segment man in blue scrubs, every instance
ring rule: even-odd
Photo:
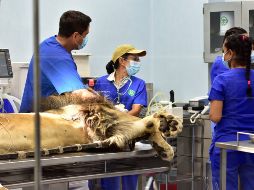
[[[124,44],[119,46],[118,46],[113,54],[111,61],[107,65],[106,67],[108,74],[99,78],[98,79],[95,86],[95,90],[102,93],[106,98],[113,102],[120,111],[127,112],[131,115],[138,116],[143,106],[147,107],[147,94],[145,81],[134,76],[139,70],[141,66],[140,62],[139,57],[146,55],[146,51],[142,50],[138,50],[133,46],[129,44]],[[101,179],[101,190],[120,190],[120,177],[113,177]],[[137,175],[133,175],[129,176],[122,176],[122,190],[136,190],[138,177]],[[94,188],[90,180],[89,185],[90,190],[93,190]]]
[[[73,59],[71,52],[73,50],[82,49],[86,45],[87,41],[87,36],[89,32],[89,28],[91,20],[90,17],[78,11],[67,11],[61,16],[59,24],[59,31],[57,36],[53,36],[43,41],[40,45],[40,54],[41,84],[41,96],[45,97],[49,96],[53,94],[62,94],[68,92],[79,93],[82,97],[88,97],[93,95],[87,89],[86,91],[87,86],[84,86],[79,75],[77,71],[77,67]],[[20,112],[32,112],[33,110],[33,73],[34,60],[33,57],[30,63],[23,95],[20,110]]]

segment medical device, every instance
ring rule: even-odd
[[[9,95],[10,91],[11,79],[13,76],[12,68],[11,63],[9,51],[8,49],[0,49],[0,111],[3,112],[9,112],[9,113],[13,112],[17,113],[18,111],[18,109],[21,103],[21,101],[17,98],[13,96]]]
[[[120,102],[121,96],[124,96],[129,90],[132,84],[132,79],[128,77],[128,78],[125,79],[129,81],[130,81],[130,82],[126,90],[125,91],[120,93],[120,88],[117,88],[117,97],[113,100],[117,100],[116,104],[117,102],[117,104],[121,104],[121,100]]]
[[[204,106],[208,104],[209,103],[208,98],[208,96],[198,96],[200,97],[196,97],[189,100],[189,107],[190,107],[194,110],[202,110]]]
[[[93,89],[97,81],[97,78],[99,77],[83,77],[81,78],[83,83],[84,84]]]
[[[11,62],[10,58],[9,51],[8,49],[0,49],[0,78],[12,78],[13,76],[12,68],[11,66]]]
[[[207,113],[210,108],[209,99],[208,101],[208,96],[199,96],[201,97],[196,97],[192,99],[189,100],[189,106],[187,111],[191,114],[193,115],[190,117],[190,121],[191,123],[195,123],[197,119],[198,119],[203,115],[207,114]]]

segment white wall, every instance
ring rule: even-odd
[[[154,11],[153,38],[153,44],[152,46],[154,58],[152,66],[152,77],[157,91],[163,91],[168,93],[171,89],[175,91],[175,100],[187,100],[193,97],[207,94],[208,89],[208,65],[203,62],[203,3],[208,2],[204,0],[187,1],[189,0],[176,1],[158,0],[154,0],[153,7],[154,7]]]
[[[205,94],[207,92],[208,76],[207,66],[203,61],[202,57],[203,49],[203,22],[202,7],[205,0],[197,0],[193,1],[185,0],[178,1],[162,0],[42,0],[40,9],[41,19],[40,27],[41,36],[41,40],[57,33],[59,18],[64,11],[72,9],[79,10],[89,15],[92,19],[91,28],[88,45],[82,52],[92,53],[90,61],[92,75],[99,76],[105,74],[105,65],[110,60],[112,52],[117,45],[123,43],[132,43],[138,48],[142,48],[148,50],[148,55],[142,59],[142,70],[138,75],[147,81],[155,83],[155,90],[169,92],[169,90],[174,89],[176,93],[176,100],[187,100],[192,97]],[[32,0],[2,0],[0,6],[0,48],[9,48],[12,61],[29,61],[33,52],[32,47],[33,38],[32,34]]]
[[[33,36],[32,19],[32,5],[31,0],[2,0],[0,6],[0,48],[8,48],[10,51],[11,60],[16,61],[26,61],[30,60],[32,52],[32,40]]]
[[[87,47],[82,51],[91,53],[92,55],[90,60],[91,66],[91,73],[96,76],[100,76],[106,74],[105,66],[111,58],[112,53],[116,46],[123,43],[129,43],[133,44],[138,48],[143,48],[148,50],[148,56],[143,61],[144,68],[140,76],[151,81],[150,75],[145,75],[145,70],[150,71],[149,55],[150,51],[149,42],[149,19],[150,14],[149,11],[149,3],[145,0],[103,0],[53,0],[54,4],[51,0],[43,0],[41,4],[41,26],[42,34],[41,32],[42,40],[48,36],[52,35],[53,31],[58,31],[58,22],[59,18],[63,12],[70,9],[79,10],[85,13],[91,17],[93,21],[92,21],[90,29],[89,40]],[[62,6],[56,7],[57,3]]]

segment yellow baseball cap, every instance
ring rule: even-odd
[[[112,61],[115,63],[118,58],[127,53],[132,54],[136,54],[141,57],[146,55],[146,51],[144,50],[140,50],[136,49],[133,45],[127,44],[123,44],[119,46],[115,49],[115,50],[112,56]]]

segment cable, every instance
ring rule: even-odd
[[[18,113],[19,111],[19,110],[16,105],[15,102],[19,105],[19,108],[21,104],[21,100],[13,96],[7,94],[3,94],[3,98],[8,100],[11,105],[13,110],[14,110],[14,113]]]
[[[154,180],[152,175],[151,178],[150,176],[146,184],[145,189],[146,190],[150,190],[151,186],[152,188],[153,180]]]
[[[167,95],[161,92],[157,92],[159,93],[156,93],[154,97],[151,100],[148,105],[146,115],[147,116],[151,115],[156,112],[161,112],[170,111],[168,110],[172,109],[172,104],[175,104],[169,101],[170,97]]]
[[[2,95],[0,98],[0,108],[2,112],[3,114],[4,112],[4,101]]]
[[[121,93],[118,91],[121,91],[119,90],[125,86],[125,84],[119,88],[117,88],[117,96],[114,100],[114,102],[117,98],[117,104],[120,104],[120,100],[121,96],[123,96],[127,93],[130,88],[132,84],[132,79],[130,78],[126,78],[129,82],[130,80],[130,82],[126,90],[124,90],[126,91]]]
[[[196,120],[200,118],[202,114],[203,116],[210,108],[210,103],[206,106],[204,106],[204,108],[201,112],[199,111],[188,110],[189,113],[195,113],[190,117],[190,121],[192,124],[196,123]]]

